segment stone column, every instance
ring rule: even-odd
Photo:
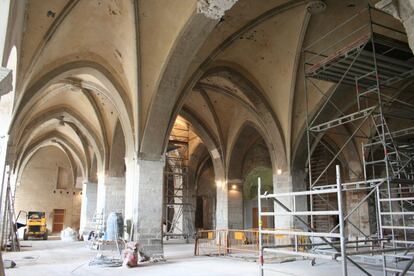
[[[106,198],[106,188],[105,184],[106,178],[104,173],[98,173],[97,195],[97,199],[96,212],[99,213],[103,213],[104,217],[105,220],[106,218],[105,208]]]
[[[307,173],[303,170],[295,170],[291,172],[291,181],[292,191],[294,192],[305,191],[309,190],[308,184],[305,179],[307,178]],[[295,205],[296,211],[309,211],[310,209],[308,203],[309,205],[310,200],[310,196],[297,196],[296,199]],[[293,218],[293,227],[295,228],[302,229],[306,229],[302,222],[300,222],[297,218]],[[304,221],[308,221],[308,216],[301,216],[300,218],[304,220]],[[293,212],[293,201],[291,207]]]
[[[228,219],[228,185],[227,181],[223,178],[217,176],[215,181],[216,187],[216,201],[217,199],[216,206],[216,229],[227,229],[229,224]]]
[[[243,188],[242,181],[238,179],[229,180],[228,189],[228,219],[229,229],[243,229],[244,225],[243,220],[244,216],[243,195]]]
[[[108,176],[105,181],[105,212],[108,216],[112,212],[122,213],[124,217],[125,213],[124,211],[125,209],[125,177]]]
[[[125,209],[124,218],[128,227],[130,227],[133,220],[134,212],[135,214],[137,206],[134,206],[134,202],[137,202],[138,195],[138,187],[137,180],[135,177],[135,172],[137,169],[137,161],[132,157],[125,158],[126,171],[125,174]],[[130,229],[127,229],[128,235],[130,234]]]
[[[82,188],[82,201],[81,206],[80,229],[80,234],[86,234],[93,229],[91,223],[97,207],[97,192],[98,184],[90,182],[84,182]]]
[[[273,189],[275,193],[284,193],[293,192],[292,178],[289,171],[280,171],[273,174]],[[293,216],[276,216],[275,219],[275,228],[292,228],[294,219]],[[291,197],[284,197],[279,199],[284,205],[293,211],[293,202]],[[282,212],[286,211],[279,206],[281,205],[275,203],[274,208],[275,212]]]
[[[219,154],[218,155],[217,150],[213,150],[211,154],[213,158],[213,164],[215,176],[216,194],[216,208],[215,229],[227,229],[229,226],[228,219],[228,185],[227,180],[225,174],[224,167]]]
[[[144,253],[150,256],[155,257],[163,255],[162,238],[162,211],[164,171],[165,162],[164,160],[154,161],[139,159],[137,163],[136,177],[138,181],[134,185],[134,193],[137,192],[137,197],[133,198],[133,204],[134,208],[133,215],[133,220],[135,222],[134,236],[133,238],[139,242],[140,246]]]

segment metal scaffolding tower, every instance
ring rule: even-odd
[[[343,265],[343,275],[347,275],[347,264],[352,263],[364,273],[370,275],[359,263],[363,259],[355,256],[377,257],[383,267],[384,275],[392,273],[414,274],[411,267],[414,262],[414,181],[414,145],[412,141],[414,127],[400,127],[409,119],[414,119],[414,106],[408,102],[399,99],[403,87],[407,87],[411,83],[408,79],[414,76],[414,66],[412,53],[406,42],[406,35],[396,21],[389,26],[385,23],[395,20],[381,11],[368,7],[348,19],[310,44],[303,50],[305,82],[306,124],[308,158],[309,190],[291,193],[263,195],[259,192],[259,204],[261,199],[272,199],[283,211],[270,212],[259,211],[259,217],[268,216],[292,216],[304,225],[304,232],[290,231],[270,231],[272,233],[292,236],[294,243],[287,246],[270,246],[262,247],[262,252],[274,252],[314,258],[323,258],[341,260]],[[353,168],[346,163],[341,165],[353,175],[351,182],[347,178],[337,165],[336,172],[337,180],[335,184],[322,184],[322,180],[329,169],[343,153],[354,143],[361,143],[361,173],[355,172]],[[332,160],[322,169],[314,166],[311,157],[314,150],[319,145],[326,147],[323,138],[335,135],[346,135],[341,146],[334,152]],[[366,234],[350,217],[370,199],[373,203],[376,215],[369,218],[376,224],[376,231]],[[338,216],[338,224],[327,231],[317,232],[316,218],[326,216]],[[358,192],[362,195],[358,203],[345,211],[343,200],[349,191]],[[329,203],[330,207],[325,210],[316,209],[313,205],[315,199],[324,200],[326,194],[337,194],[335,201]],[[309,204],[309,211],[297,211],[295,203],[299,197],[307,197]],[[309,93],[318,93],[323,103],[317,107],[311,106]],[[346,237],[346,230],[353,228],[360,234],[355,241]],[[298,236],[309,237],[307,244],[298,243]],[[280,198],[288,198],[285,202],[293,202],[293,207],[283,204]],[[327,81],[333,86],[326,92],[320,87],[327,87]],[[269,230],[260,231],[268,234]]]
[[[186,221],[191,210],[191,205],[189,201],[188,178],[188,150],[189,134],[190,130],[188,125],[175,124],[171,133],[166,155],[164,197],[164,236],[166,239],[173,238],[184,238],[188,240],[191,235],[188,222]]]

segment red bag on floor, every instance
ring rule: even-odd
[[[138,266],[138,243],[134,242],[129,242],[126,244],[126,248],[124,251],[124,258],[123,265],[129,267],[134,267]]]

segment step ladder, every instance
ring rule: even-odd
[[[14,200],[11,189],[10,180],[10,173],[8,173],[7,180],[7,184],[5,198],[5,207],[3,215],[3,221],[2,246],[5,250],[12,251],[20,251],[20,244],[18,239],[17,230],[17,221],[15,216],[14,205]]]
[[[94,235],[92,239],[90,241],[90,248],[95,249],[99,249],[101,237],[104,235],[105,227],[104,222],[105,224],[104,216],[103,212],[96,212],[93,216],[92,223],[91,221],[93,232],[94,230]]]

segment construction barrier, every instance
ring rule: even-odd
[[[258,255],[259,251],[259,233],[257,229],[237,230],[239,229],[220,229],[218,230],[201,230],[197,231],[195,246],[195,255],[224,255],[238,253],[243,253],[255,255]],[[306,243],[306,237],[298,237],[299,241],[292,241],[292,237],[285,235],[263,234],[262,239],[263,245],[267,246],[297,244],[301,244]],[[278,230],[288,230],[285,228],[278,228]]]

